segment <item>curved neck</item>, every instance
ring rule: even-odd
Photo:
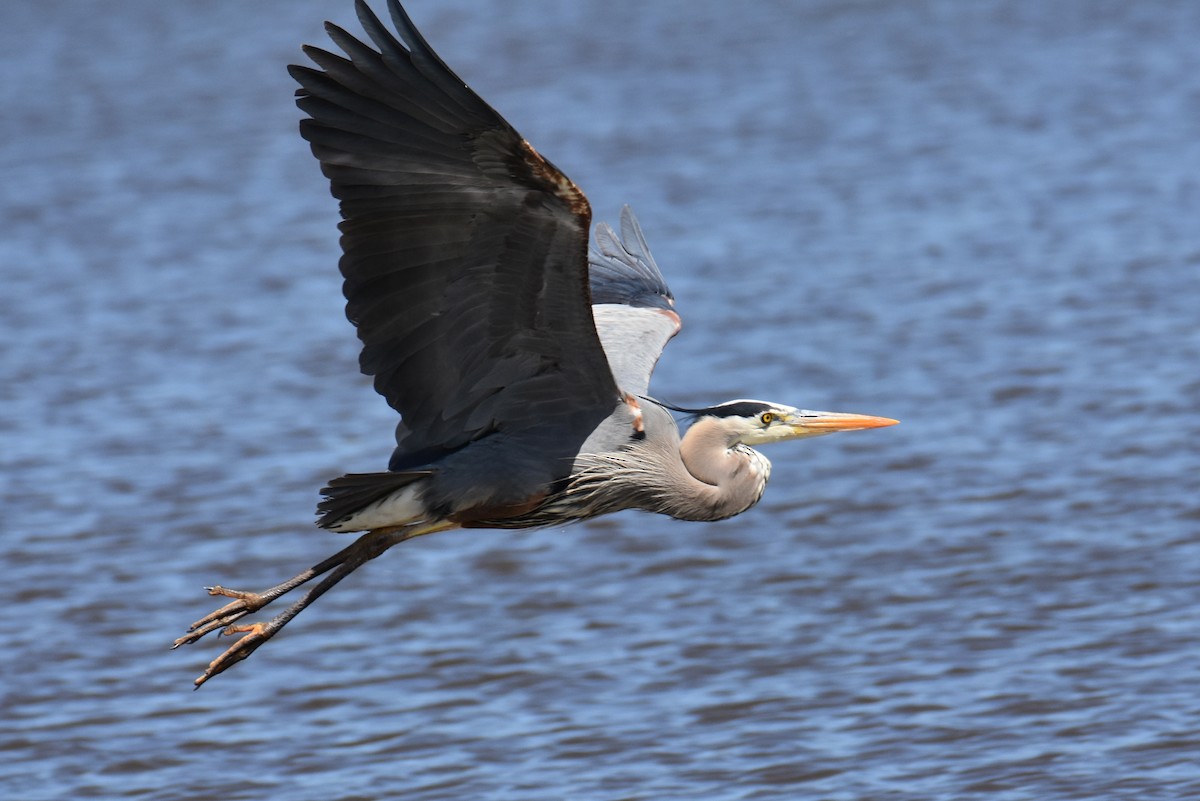
[[[675,421],[668,411],[653,403],[642,407],[646,436],[616,450],[584,451],[576,460],[570,484],[553,502],[561,504],[557,514],[584,517],[633,508],[693,521],[714,521],[731,517],[753,506],[760,499],[770,473],[770,463],[765,457],[743,444],[726,423],[714,417],[700,418],[681,439]],[[619,430],[627,433],[629,422],[617,420]]]
[[[680,443],[679,452],[681,463],[688,473],[689,498],[675,505],[682,514],[673,509],[668,513],[683,519],[719,520],[742,512],[756,504],[761,497],[770,473],[770,462],[758,452],[742,444],[716,418],[702,418],[690,427]]]

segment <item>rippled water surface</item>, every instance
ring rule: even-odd
[[[316,490],[327,477],[385,465],[394,419],[356,369],[356,341],[341,312],[334,203],[300,136],[285,67],[303,42],[322,43],[326,16],[356,29],[350,2],[89,3],[58,1],[0,8],[0,221],[0,415],[5,603],[0,614],[0,793],[4,798],[297,799],[1169,799],[1200,796],[1200,457],[1200,5],[1188,2],[760,2],[412,3],[411,13],[446,60],[588,192],[599,219],[634,205],[686,319],[655,377],[656,394],[685,405],[745,396],[901,418],[901,427],[775,447],[772,487],[752,513],[711,526],[633,514],[548,531],[451,533],[407,544],[348,579],[247,662],[194,693],[190,684],[219,644],[167,647],[209,604],[204,584],[266,587],[346,543],[311,526]]]

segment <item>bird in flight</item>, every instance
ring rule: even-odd
[[[750,509],[762,496],[772,465],[752,445],[896,424],[890,418],[806,410],[774,402],[742,399],[685,410],[648,397],[649,378],[667,341],[681,329],[674,301],[631,210],[622,210],[619,231],[600,223],[589,248],[591,209],[583,192],[448,68],[425,41],[397,0],[387,0],[394,33],[360,0],[356,12],[372,47],[329,22],[325,30],[345,56],[306,45],[304,51],[316,66],[290,66],[304,118],[300,127],[341,205],[341,261],[348,315],[362,342],[360,368],[400,417],[387,471],[339,476],[322,489],[318,526],[337,532],[362,532],[351,545],[289,580],[258,593],[210,587],[229,602],[194,623],[174,648],[216,631],[239,636],[195,681],[196,687],[245,659],[347,574],[405,540],[457,528],[528,528],[559,524],[626,509],[638,509],[693,521],[719,521]],[[294,604],[267,622],[239,623],[283,595],[320,577]],[[686,414],[690,423],[682,437],[673,412]]]

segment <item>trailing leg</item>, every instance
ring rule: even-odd
[[[208,588],[209,593],[235,599],[190,625],[188,633],[174,641],[173,648],[196,641],[214,630],[222,629],[221,634],[242,634],[240,638],[214,661],[195,682],[196,687],[240,661],[245,659],[315,600],[360,566],[380,555],[395,545],[418,536],[455,527],[452,523],[384,528],[366,532],[348,547],[285,582],[258,593],[231,590],[218,586]],[[234,625],[238,620],[261,609],[283,595],[325,573],[330,573],[291,606],[268,622]]]

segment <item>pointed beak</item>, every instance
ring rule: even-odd
[[[886,427],[896,425],[899,421],[890,418],[858,414],[806,411],[789,421],[797,432],[813,434]]]

